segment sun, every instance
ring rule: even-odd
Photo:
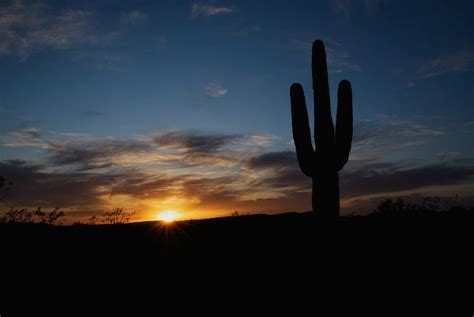
[[[173,210],[166,210],[161,212],[157,215],[156,219],[167,223],[171,223],[175,221],[178,217],[179,219],[179,214],[177,211]]]

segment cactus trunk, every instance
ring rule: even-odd
[[[339,215],[339,194],[338,173],[333,171],[329,173],[323,172],[325,173],[318,174],[312,178],[312,207],[313,211],[320,211],[321,215],[330,217]]]
[[[293,134],[299,166],[305,175],[312,178],[313,186],[312,206],[314,211],[318,211],[325,216],[339,216],[339,194],[338,173],[347,162],[351,148],[353,123],[352,104],[352,92],[350,83],[345,80],[340,82],[338,92],[338,104],[335,130],[331,115],[328,77],[325,50],[322,41],[317,40],[313,45],[312,65],[314,100],[314,132],[315,148],[313,148],[304,92],[301,84],[293,84],[290,90]]]

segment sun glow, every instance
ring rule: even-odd
[[[173,210],[166,210],[159,213],[156,218],[158,220],[168,223],[174,222],[175,220],[179,218],[179,214],[177,211]]]

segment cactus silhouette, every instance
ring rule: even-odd
[[[301,84],[295,83],[290,88],[293,136],[299,165],[304,174],[312,178],[312,209],[322,215],[338,217],[339,213],[339,192],[338,173],[348,161],[349,154],[351,147],[353,129],[352,96],[351,83],[346,80],[339,82],[336,127],[335,130],[331,115],[328,76],[324,44],[321,40],[317,40],[313,43],[312,52],[312,68],[314,103],[314,138],[315,148],[313,149],[304,92]]]

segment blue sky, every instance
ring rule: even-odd
[[[289,105],[289,87],[294,81],[303,83],[312,116],[310,58],[312,40],[323,39],[327,50],[333,113],[336,101],[335,90],[340,79],[350,79],[354,94],[355,137],[351,159],[341,176],[343,206],[347,212],[365,212],[374,200],[393,195],[458,194],[467,198],[472,197],[474,110],[470,84],[474,81],[474,23],[468,13],[474,9],[470,1],[327,0],[317,1],[169,1],[1,1],[0,8],[0,173],[16,181],[6,206],[60,206],[77,218],[118,205],[137,210],[140,219],[148,219],[163,209],[178,209],[186,218],[227,214],[236,209],[251,212],[274,212],[310,209],[308,180],[301,176],[294,162]],[[385,177],[377,189],[370,185],[379,174]],[[48,193],[42,192],[40,184],[48,184]],[[424,183],[417,179],[429,172]]]

